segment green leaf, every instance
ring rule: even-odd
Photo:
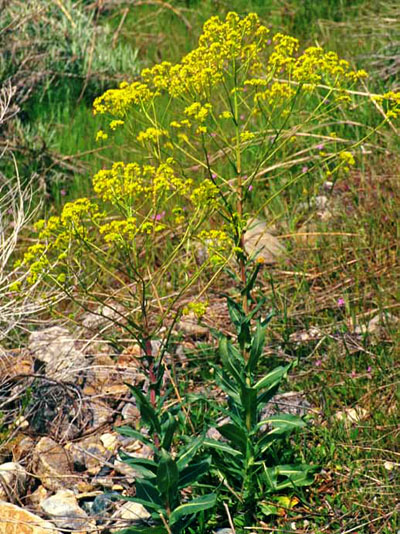
[[[155,478],[156,476],[157,467],[156,463],[152,460],[144,458],[133,457],[129,455],[122,450],[119,454],[122,461],[131,467],[133,467],[138,473],[142,475],[146,478]]]
[[[116,532],[115,534],[168,534],[168,531],[164,528],[166,527],[156,526],[131,526],[127,528]]]
[[[234,449],[227,444],[223,442],[216,440],[208,438],[207,437],[204,441],[204,446],[206,446],[214,449],[233,456],[237,456],[242,454],[241,451],[237,450]]]
[[[247,449],[247,443],[248,441],[246,433],[237,425],[231,423],[227,423],[217,428],[217,429],[221,434],[223,436],[227,439],[245,454]]]
[[[208,494],[195,499],[189,502],[179,506],[173,510],[169,518],[169,522],[170,526],[174,525],[177,522],[182,518],[189,515],[193,515],[199,512],[213,507],[216,503],[216,494]]]
[[[149,401],[137,387],[129,385],[130,390],[135,398],[141,414],[143,421],[148,425],[152,431],[161,434],[161,426],[154,408],[152,406]]]
[[[288,487],[293,488],[308,486],[314,482],[314,474],[319,471],[320,467],[306,464],[301,464],[299,465],[282,465],[268,468],[264,467],[264,473],[271,483],[272,481],[271,491],[279,491]],[[283,477],[287,480],[280,480],[278,479]]]
[[[172,506],[176,498],[178,489],[179,471],[176,463],[169,453],[162,449],[161,452],[157,472],[157,486],[160,493],[165,496],[170,506]]]
[[[243,362],[241,358],[240,352],[233,346],[226,336],[221,336],[219,344],[219,351],[221,358],[222,363],[225,369],[235,380],[240,385],[244,384],[241,371],[243,367]]]
[[[241,401],[245,412],[246,420],[246,425],[248,430],[252,430],[257,421],[257,390],[253,387],[248,387],[244,385],[241,392]]]
[[[242,349],[246,348],[250,345],[251,341],[250,320],[246,318],[238,328],[238,340],[239,344]]]
[[[301,418],[295,415],[287,414],[277,414],[269,417],[261,421],[256,425],[259,427],[268,424],[272,426],[272,430],[267,434],[273,434],[275,430],[278,431],[291,431],[296,428],[300,428],[306,426],[306,422]]]
[[[257,263],[253,271],[253,272],[249,278],[247,283],[246,285],[241,292],[242,296],[245,295],[250,296],[250,292],[251,292],[257,279],[257,277],[261,267],[261,263]]]
[[[119,433],[124,436],[133,438],[138,440],[155,450],[154,444],[152,442],[148,437],[144,436],[139,432],[135,430],[128,426],[123,426],[119,427],[115,427],[115,428],[118,432]]]
[[[197,463],[193,463],[188,466],[180,472],[179,479],[179,488],[182,489],[191,485],[199,480],[202,476],[206,474],[210,471],[211,461],[211,457],[210,457]]]
[[[163,437],[162,444],[162,448],[168,451],[170,448],[174,434],[178,425],[178,420],[169,413],[168,414],[168,418],[167,422],[162,425]]]
[[[136,498],[141,499],[141,503],[145,505],[154,509],[158,509],[156,508],[157,504],[159,509],[163,507],[160,493],[156,487],[153,483],[146,479],[137,479],[135,483],[136,491]]]
[[[242,323],[245,318],[245,315],[243,310],[240,304],[239,304],[229,296],[226,296],[227,302],[228,311],[232,322],[236,327],[239,327]]]
[[[177,459],[177,464],[179,471],[180,471],[187,466],[197,453],[200,447],[202,446],[204,439],[201,435],[200,437],[194,439],[187,445],[182,450],[179,455]]]
[[[274,387],[277,383],[278,385],[286,375],[293,365],[292,362],[286,366],[279,366],[259,380],[255,385],[256,390],[261,390],[261,389]]]
[[[215,378],[217,383],[223,390],[235,403],[239,404],[241,403],[240,398],[239,391],[235,385],[225,372],[214,366],[214,370]]]
[[[257,321],[256,331],[253,336],[249,358],[247,365],[248,371],[252,372],[256,369],[259,359],[263,351],[265,339],[266,328],[261,325],[260,321]]]

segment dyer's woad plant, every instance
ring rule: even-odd
[[[141,467],[147,486],[157,501],[144,503],[158,521],[158,531],[179,532],[199,509],[207,507],[215,497],[203,497],[191,511],[182,500],[186,465],[175,445],[172,421],[156,422],[155,417],[166,417],[159,403],[159,388],[163,372],[162,362],[154,362],[151,342],[183,293],[206,271],[211,284],[228,264],[242,300],[229,300],[230,315],[238,333],[236,342],[220,336],[220,352],[223,369],[215,374],[229,398],[225,411],[231,420],[219,429],[228,442],[220,458],[221,444],[206,440],[203,444],[213,453],[213,473],[219,473],[237,499],[238,524],[251,523],[259,496],[310,483],[312,468],[283,463],[276,455],[289,458],[290,454],[279,453],[279,443],[304,422],[289,416],[262,418],[262,409],[276,391],[289,367],[277,368],[260,379],[256,365],[262,353],[266,324],[261,315],[264,302],[252,302],[252,290],[260,268],[255,257],[246,254],[244,236],[250,218],[284,195],[295,196],[318,180],[336,180],[354,165],[359,147],[385,122],[400,115],[400,94],[370,95],[356,87],[367,73],[353,70],[347,62],[315,45],[300,52],[298,40],[283,34],[272,35],[254,13],[242,18],[230,12],[224,21],[215,16],[206,22],[197,47],[175,64],[165,62],[143,70],[139,79],[108,91],[94,101],[94,112],[104,116],[105,126],[96,135],[100,142],[119,130],[126,159],[98,172],[93,178],[93,196],[66,203],[60,215],[38,223],[38,240],[26,253],[22,262],[32,283],[41,280],[63,288],[67,295],[81,306],[111,317],[115,325],[137,338],[148,361],[150,388],[148,399],[137,396],[145,423],[150,421],[155,462]],[[374,127],[363,128],[364,105],[381,111]],[[208,261],[198,267],[193,252],[198,241],[207,249]],[[164,428],[169,437],[160,439]],[[356,120],[348,120],[348,114],[356,115]],[[209,267],[217,271],[211,277]]]

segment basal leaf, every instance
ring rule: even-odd
[[[256,331],[253,336],[252,341],[249,359],[247,363],[247,367],[250,372],[252,372],[256,369],[258,362],[259,358],[261,355],[264,347],[265,339],[265,326],[264,328],[258,320],[256,328]]]
[[[179,473],[177,465],[175,461],[168,452],[161,450],[160,458],[157,470],[157,487],[160,493],[166,497],[171,506],[174,501],[177,495],[178,487]]]
[[[161,435],[161,427],[155,410],[143,393],[135,386],[129,385],[131,391],[135,398],[143,420],[146,424],[150,426],[151,430]]]
[[[177,522],[182,518],[189,515],[193,515],[199,512],[210,508],[216,505],[216,494],[208,494],[195,499],[178,507],[174,509],[169,518],[169,522],[170,526],[174,525]]]
[[[286,366],[279,366],[259,380],[255,385],[255,388],[258,390],[274,387],[275,385],[280,383],[282,379],[286,376],[293,364],[291,363]]]
[[[208,438],[207,437],[204,441],[204,446],[212,448],[219,451],[233,456],[237,456],[242,454],[241,451],[237,450],[234,449],[227,444],[223,442],[216,440]]]
[[[200,437],[194,439],[187,444],[180,453],[177,459],[177,464],[179,471],[180,471],[187,466],[197,453],[203,443],[204,439],[201,435]]]
[[[199,479],[210,471],[211,461],[211,457],[210,457],[197,463],[193,463],[188,466],[180,472],[179,477],[179,485],[178,483],[180,489],[184,488],[198,481]]]
[[[245,454],[247,447],[247,437],[245,431],[237,425],[230,423],[228,423],[218,427],[217,429],[221,434],[223,436],[227,439]]]

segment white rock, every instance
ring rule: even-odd
[[[335,419],[339,420],[344,422],[346,426],[351,424],[360,422],[368,417],[369,413],[366,409],[361,407],[357,406],[356,407],[343,410],[338,412],[334,415]]]
[[[120,442],[119,443],[118,435],[115,433],[106,433],[100,436],[100,440],[105,448],[106,449],[113,452],[118,446]]]
[[[382,313],[375,316],[365,324],[355,327],[355,333],[360,334],[368,333],[371,334],[379,334],[385,331],[385,327],[392,327],[399,323],[400,319],[397,317],[389,313]]]
[[[0,500],[8,500],[8,497],[17,497],[22,494],[25,487],[27,476],[26,470],[19,464],[15,462],[8,462],[0,465]]]
[[[79,507],[77,500],[74,494],[71,490],[60,490],[54,495],[42,501],[40,504],[41,509],[49,516],[60,529],[66,529],[74,531],[85,532],[93,528],[93,521],[90,520],[86,512]]]

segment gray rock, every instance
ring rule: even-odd
[[[77,500],[73,492],[69,490],[60,490],[54,495],[46,499],[40,503],[41,509],[48,515],[58,528],[63,529],[68,529],[69,532],[78,531],[81,533],[90,530],[94,527],[93,521],[90,520],[86,512],[79,507]]]
[[[8,462],[0,465],[0,500],[14,500],[15,497],[19,497],[23,492],[25,488],[27,477],[27,472],[21,465],[15,462]]]
[[[87,362],[83,353],[75,348],[76,342],[68,330],[59,326],[55,326],[46,329],[34,332],[30,335],[28,347],[32,355],[41,362],[46,364],[46,374],[49,378],[71,380],[87,366]]]
[[[261,260],[267,264],[273,264],[277,262],[277,260],[285,254],[286,250],[280,241],[268,231],[268,227],[266,222],[258,219],[251,219],[248,223],[246,231],[244,235],[244,246],[247,254],[251,256],[256,260]]]
[[[44,487],[50,490],[55,491],[73,485],[77,480],[72,476],[73,474],[71,467],[72,463],[69,456],[62,446],[58,444],[49,437],[42,437],[34,449],[33,458],[33,470],[35,474],[41,481]]]
[[[64,447],[70,454],[73,460],[75,466],[79,469],[85,468],[90,475],[97,475],[103,466],[109,459],[112,453],[106,449],[95,437],[91,437],[76,443],[69,443]]]
[[[133,502],[125,502],[111,517],[115,522],[114,526],[117,528],[110,529],[112,533],[116,533],[122,528],[128,527],[133,524],[142,522],[147,520],[151,517],[148,511],[141,504]]]
[[[301,392],[288,392],[276,395],[264,408],[262,411],[261,419],[280,413],[295,415],[301,417],[307,414],[312,408],[310,404]]]

